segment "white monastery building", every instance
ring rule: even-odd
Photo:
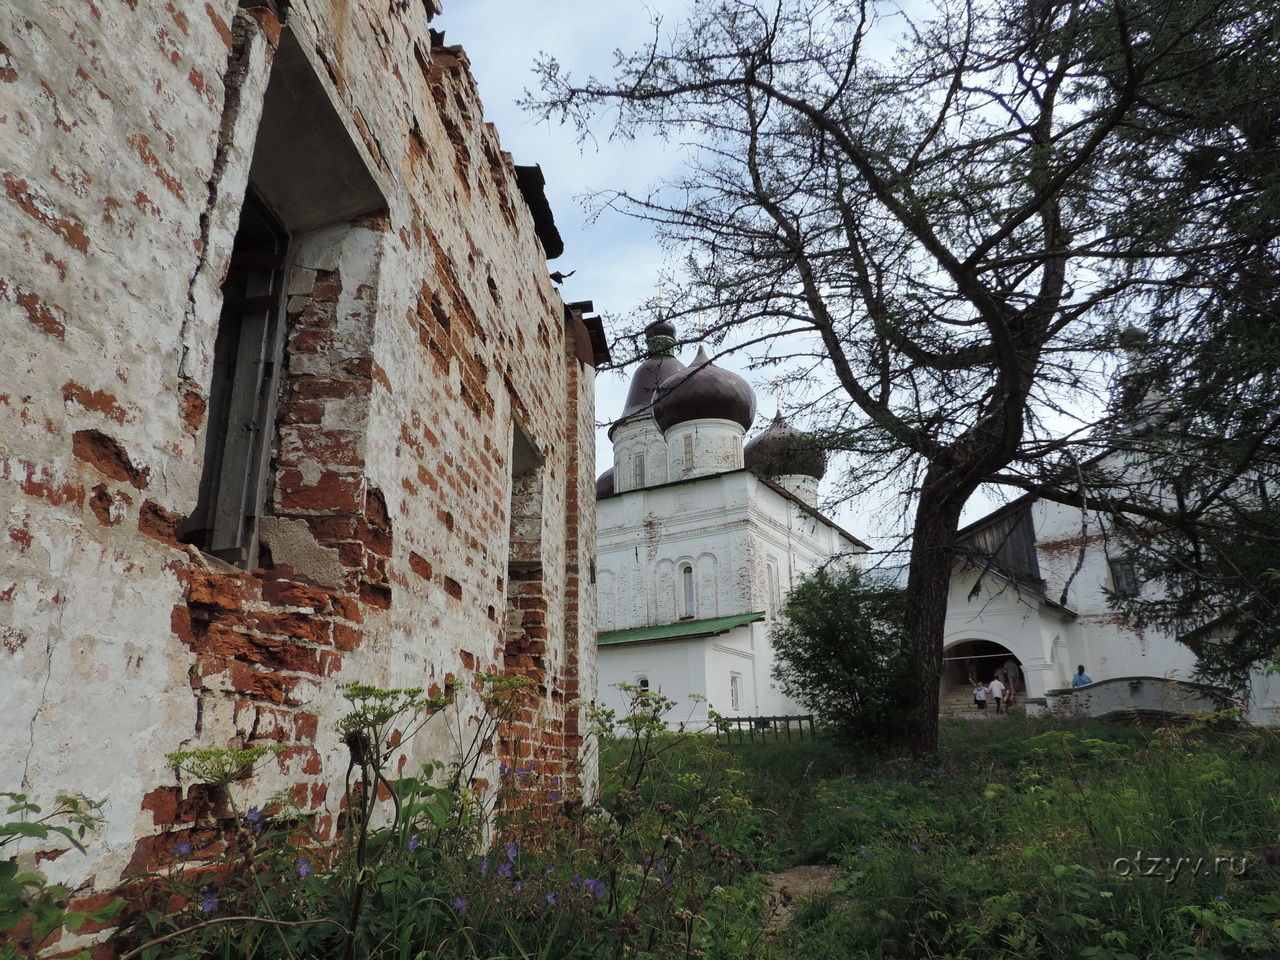
[[[774,657],[769,635],[782,602],[799,577],[828,562],[866,566],[867,546],[820,513],[815,505],[826,462],[822,450],[778,417],[744,447],[756,410],[755,394],[743,378],[710,362],[702,349],[688,368],[675,356],[676,330],[661,320],[646,329],[647,356],[635,370],[623,414],[610,430],[615,465],[597,480],[599,700],[622,715],[629,700],[617,683],[659,691],[678,702],[668,721],[696,726],[706,721],[708,704],[727,717],[791,717],[808,711],[784,695],[772,676]],[[1110,607],[1110,595],[1143,590],[1104,515],[1027,496],[995,511],[960,531],[967,549],[953,571],[940,694],[943,715],[973,715],[971,672],[984,683],[1006,669],[1026,710],[1084,716],[1166,714],[1213,708],[1212,690],[1194,682],[1196,659],[1193,650],[1170,633],[1136,628]],[[1247,711],[1251,720],[1278,722],[1278,683],[1259,673]],[[1093,683],[1071,686],[1078,665],[1084,665]],[[883,569],[884,576],[905,578],[905,569]]]
[[[836,558],[859,566],[868,547],[816,510],[818,486],[826,458],[780,418],[744,447],[744,436],[756,417],[756,397],[743,378],[710,362],[702,349],[688,368],[674,354],[676,331],[671,323],[659,321],[646,329],[648,355],[635,370],[623,414],[610,430],[615,464],[597,482],[600,702],[622,713],[627,702],[618,682],[659,691],[677,701],[671,721],[705,722],[708,702],[728,716],[775,716],[803,714],[803,708],[783,695],[772,675],[773,657],[768,634],[783,599],[800,575]]]

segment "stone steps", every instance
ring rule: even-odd
[[[944,691],[940,697],[939,708],[939,717],[944,718],[954,718],[971,719],[984,717],[984,713],[978,710],[973,701],[973,689],[971,685],[963,684]],[[986,716],[995,716],[995,706],[994,701],[989,694],[987,702]]]

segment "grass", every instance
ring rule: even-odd
[[[172,855],[153,879],[156,903],[135,906],[116,942],[141,958],[368,958],[372,960],[632,960],[805,960],[1045,958],[1051,960],[1280,957],[1280,740],[1269,730],[1210,723],[1162,730],[1047,720],[943,724],[940,761],[920,763],[876,757],[862,743],[832,742],[722,745],[701,737],[672,737],[661,721],[662,701],[640,697],[650,713],[601,745],[601,797],[588,806],[560,798],[560,782],[529,765],[500,771],[500,805],[483,805],[436,763],[393,784],[400,801],[395,819],[383,825],[355,821],[336,846],[314,843],[285,803],[236,814],[225,853],[209,857],[175,834]],[[771,931],[764,874],[803,864],[832,864],[840,877],[829,896],[790,905],[791,923]],[[0,875],[0,899],[25,896],[16,877]],[[0,959],[20,955],[16,925],[7,941],[0,929]]]
[[[802,906],[790,928],[763,948],[761,957],[1046,958],[1280,957],[1280,744],[1270,730],[1202,725],[1164,730],[1011,718],[1000,723],[944,724],[939,761],[933,765],[875,759],[846,744],[747,745],[731,749],[734,765],[746,772],[741,786],[784,842],[773,853],[773,864],[828,863],[843,867],[843,876],[830,898]]]

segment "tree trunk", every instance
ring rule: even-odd
[[[949,476],[931,469],[926,475],[914,524],[906,602],[905,626],[913,644],[913,660],[917,674],[912,706],[904,736],[906,749],[916,758],[932,757],[937,753],[939,725],[939,687],[943,658],[943,647],[952,569],[956,556],[956,534],[962,509],[971,492],[948,485]]]

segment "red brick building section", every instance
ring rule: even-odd
[[[526,705],[492,760],[538,757],[550,773],[576,777],[583,744],[578,696],[594,696],[593,364],[605,353],[586,304],[564,305],[547,277],[559,240],[538,205],[537,178],[515,168],[484,118],[463,50],[433,44],[427,5],[305,0],[258,6],[222,0],[151,4],[18,1],[0,12],[0,238],[0,320],[8,369],[0,384],[0,689],[9,719],[0,735],[0,785],[46,800],[63,791],[107,798],[107,825],[88,855],[48,858],[41,867],[85,901],[164,862],[180,839],[213,852],[230,815],[225,796],[176,778],[163,756],[178,749],[269,744],[285,748],[235,799],[244,807],[287,789],[326,836],[336,828],[346,753],[335,732],[345,682],[428,687],[458,677],[462,728],[480,707],[468,681],[483,671],[532,679]],[[450,753],[449,737],[430,725],[405,751],[409,766]]]

